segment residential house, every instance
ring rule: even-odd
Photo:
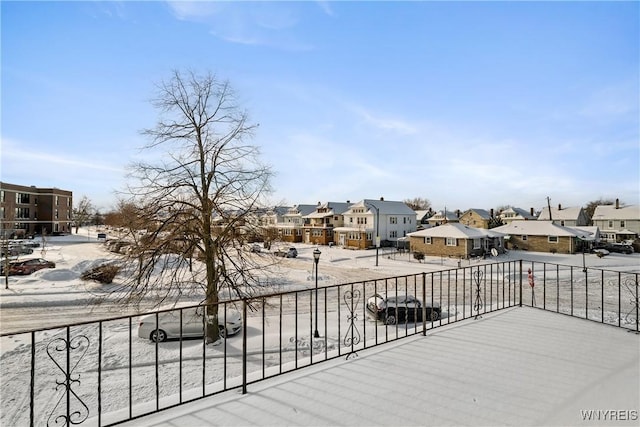
[[[600,205],[595,208],[592,220],[593,224],[599,228],[603,240],[611,242],[620,242],[624,240],[632,240],[637,238],[640,234],[640,205],[621,206],[617,198],[614,205]]]
[[[51,234],[57,234],[70,233],[72,229],[72,222],[73,196],[71,191],[63,190],[56,188],[44,188],[32,186],[25,186],[0,182],[0,231],[3,237],[22,237],[30,235],[46,233]]]
[[[536,217],[533,207],[528,211],[520,208],[514,207],[510,207],[500,212],[498,218],[503,224],[507,224],[513,221],[528,220],[537,220],[537,215]]]
[[[416,213],[403,202],[397,201],[386,201],[382,198],[378,200],[365,199],[350,206],[344,214],[344,225],[334,229],[336,243],[344,247],[358,249],[364,249],[379,246],[395,246],[400,238],[406,237],[408,233],[416,231]]]
[[[306,243],[320,245],[327,245],[335,243],[334,238],[334,228],[344,226],[344,214],[351,205],[349,202],[329,202],[322,204],[319,201],[315,211],[305,216],[305,220],[303,240]]]
[[[487,229],[468,226],[461,223],[452,222],[435,227],[414,232],[409,234],[410,249],[413,253],[418,252],[428,256],[443,256],[461,258],[468,258],[472,256],[478,256],[490,253],[494,247],[500,252],[504,252],[504,236],[502,233]]]
[[[455,222],[459,222],[459,211],[455,212],[444,210],[446,211],[439,211],[432,215],[428,220],[428,222],[431,227],[435,227],[446,223]]]
[[[301,204],[289,208],[282,218],[282,222],[277,224],[278,234],[278,238],[284,242],[294,243],[303,241],[303,232],[305,224],[309,221],[306,216],[315,211],[316,205]]]
[[[551,221],[527,221],[522,220],[518,221],[513,221],[508,224],[494,228],[493,231],[499,232],[509,236],[505,238],[508,248],[540,252],[561,253],[567,253],[571,254],[581,250],[582,246],[581,240],[584,240],[588,233],[569,227],[555,224]]]
[[[417,223],[416,227],[418,230],[430,227],[428,220],[431,216],[433,216],[435,212],[430,209],[426,210],[416,210],[416,217],[417,215],[416,222]]]
[[[583,208],[579,207],[566,207],[564,208],[559,204],[557,208],[551,207],[544,207],[538,217],[538,220],[551,221],[555,224],[572,227],[581,226],[588,226],[590,221]]]
[[[460,216],[459,221],[462,224],[472,227],[488,229],[500,225],[499,220],[493,216],[493,210],[489,211],[482,209],[469,209]]]
[[[287,206],[273,206],[275,207],[268,208],[259,219],[260,228],[261,228],[262,239],[265,243],[273,241],[277,239],[279,235],[278,225],[284,222],[284,215],[292,208]]]

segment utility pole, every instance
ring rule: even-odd
[[[552,215],[550,203],[550,199],[547,195],[547,200],[549,213],[549,217],[550,221],[554,221],[552,219]]]

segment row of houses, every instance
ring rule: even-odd
[[[383,246],[409,246],[412,251],[432,255],[467,257],[489,253],[493,248],[500,252],[508,246],[535,251],[571,253],[581,250],[585,241],[598,240],[613,242],[636,239],[640,232],[640,206],[620,206],[618,199],[613,205],[596,206],[592,219],[587,216],[583,208],[546,207],[536,214],[533,209],[526,210],[512,207],[495,214],[493,210],[469,209],[465,211],[415,211],[400,201],[389,201],[381,199],[364,199],[357,202],[328,202],[311,205],[301,204],[288,207],[280,206],[255,212],[252,220],[261,230],[257,239],[320,245],[337,245],[348,248],[361,249]],[[66,190],[22,186],[0,182],[0,223],[3,234],[21,235],[72,232],[72,193]]]
[[[517,208],[509,208],[494,216],[493,210],[469,209],[465,212],[455,211],[413,211],[404,202],[365,199],[355,203],[332,202],[276,208],[265,212],[260,217],[261,225],[271,236],[285,242],[294,243],[298,242],[320,245],[335,245],[356,249],[364,249],[379,246],[410,246],[410,250],[428,255],[448,256],[465,258],[490,253],[492,249],[502,252],[508,247],[545,252],[574,253],[583,249],[586,241],[601,240],[615,242],[636,238],[640,231],[640,206],[621,207],[617,201],[615,205],[597,206],[593,226],[582,208],[546,207],[537,215],[532,208],[528,211]]]

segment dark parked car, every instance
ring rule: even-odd
[[[619,243],[610,243],[605,247],[609,252],[613,252],[627,254],[632,254],[634,251],[632,246],[627,244]]]
[[[22,261],[11,262],[8,269],[9,275],[27,275],[39,270],[47,268],[55,268],[55,263],[41,258],[35,258]],[[2,274],[4,274],[4,266],[2,266]]]
[[[367,316],[375,320],[380,320],[389,326],[400,322],[420,322],[424,319],[422,318],[423,310],[421,301],[411,295],[387,295],[383,293],[379,293],[369,298],[366,306]],[[437,303],[432,305],[428,301],[425,308],[427,321],[434,321],[439,319],[441,315],[441,306]]]

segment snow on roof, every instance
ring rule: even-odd
[[[495,232],[494,229],[490,230],[470,227],[460,223],[448,223],[446,224],[410,233],[408,233],[408,236],[413,237],[435,237],[471,239],[476,238],[499,237],[503,236],[505,234],[499,232]]]
[[[550,221],[543,221],[539,220],[535,221],[517,220],[508,224],[492,229],[494,231],[506,234],[542,236],[556,236],[579,237],[584,234],[575,229],[554,224]]]
[[[509,208],[501,212],[500,217],[504,217],[506,212],[507,213],[513,213],[526,219],[536,219],[536,216],[531,214],[531,212],[521,208],[515,207],[509,207]]]
[[[595,208],[592,220],[607,220],[611,219],[620,220],[640,220],[640,205],[634,205],[616,208],[615,205],[600,205]]]
[[[559,209],[552,207],[551,210],[551,218],[549,218],[549,207],[544,207],[537,220],[574,220],[578,219],[583,208],[579,207],[568,207]]]
[[[446,214],[446,219],[449,221],[458,221],[459,219],[456,213],[451,211],[439,211],[429,218],[429,220],[444,220]]]
[[[422,220],[429,217],[427,216],[432,212],[429,210],[416,210],[415,212],[417,216],[417,219],[421,221]]]
[[[290,209],[289,210],[287,214],[288,215],[299,215],[297,214],[304,216],[309,214],[315,211],[317,206],[318,205],[314,205],[300,204],[301,205],[296,205]]]

